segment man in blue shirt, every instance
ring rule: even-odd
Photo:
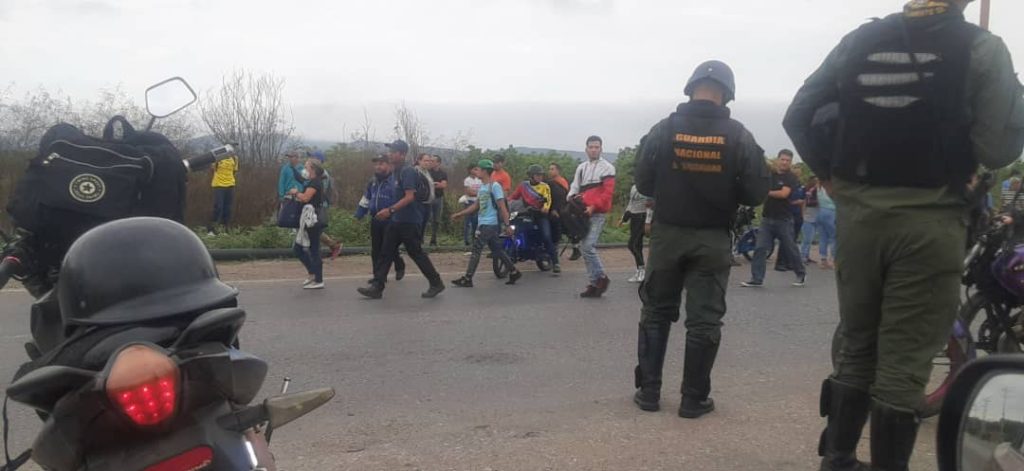
[[[369,286],[357,289],[360,294],[372,299],[381,299],[391,266],[398,255],[400,246],[404,245],[409,255],[430,283],[429,289],[421,295],[425,298],[432,298],[444,291],[445,287],[439,274],[422,248],[420,237],[422,224],[423,205],[416,197],[419,173],[416,169],[406,164],[406,157],[409,151],[409,145],[401,139],[387,145],[389,152],[389,158],[393,166],[397,181],[394,204],[377,212],[375,219],[382,221],[391,221],[385,232],[381,250],[381,259],[374,266],[374,277]]]
[[[282,165],[279,176],[278,189],[279,200],[283,200],[289,193],[292,188],[301,191],[305,188],[304,184],[300,181],[302,169],[300,162],[300,156],[297,151],[293,150],[286,153],[287,161]]]
[[[384,153],[373,158],[375,174],[368,183],[364,194],[358,205],[355,215],[356,219],[362,220],[368,213],[371,217],[371,259],[374,269],[382,257],[381,250],[387,228],[392,222],[376,220],[375,216],[383,209],[391,207],[396,202],[395,195],[396,180],[391,168],[388,156]],[[405,272],[405,263],[401,255],[396,255],[394,262],[396,273],[395,277],[396,281],[403,279]]]
[[[493,180],[494,164],[491,160],[485,159],[480,161],[476,169],[478,178],[483,182],[477,193],[477,200],[465,209],[451,216],[453,221],[467,214],[478,212],[478,229],[466,274],[462,277],[451,282],[458,287],[473,287],[472,279],[478,266],[484,246],[489,246],[495,257],[500,258],[510,269],[508,285],[514,284],[522,275],[515,267],[513,262],[503,249],[503,242],[500,237],[499,213],[508,235],[513,235],[506,204],[502,203],[505,198],[504,191],[501,185]]]

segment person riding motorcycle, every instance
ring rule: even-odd
[[[527,171],[528,179],[519,185],[509,198],[511,201],[522,200],[528,208],[541,232],[545,250],[551,262],[553,273],[560,273],[561,269],[558,259],[557,247],[553,242],[551,221],[549,215],[553,200],[550,186],[544,182],[544,169],[539,165],[534,164],[529,166]]]

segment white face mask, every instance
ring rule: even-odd
[[[301,174],[302,178],[308,180],[310,177],[308,170],[305,168],[304,167],[301,171]]]

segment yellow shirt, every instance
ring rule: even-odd
[[[531,183],[531,187],[539,194],[544,197],[545,201],[543,207],[544,211],[550,211],[552,204],[552,197],[550,187],[547,183],[542,182],[535,185]]]
[[[217,188],[230,188],[236,186],[236,180],[235,175],[238,170],[238,161],[237,157],[232,157],[216,163],[214,174],[212,181],[212,187]]]

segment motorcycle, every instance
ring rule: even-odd
[[[938,414],[953,382],[965,364],[981,355],[1017,353],[1024,351],[1024,316],[1022,310],[1024,299],[1012,275],[1017,268],[1016,255],[1024,250],[1012,219],[1022,220],[1023,215],[1015,212],[1010,219],[999,216],[992,218],[987,228],[977,231],[973,245],[965,257],[962,279],[965,300],[960,307],[945,348],[935,357],[932,387],[927,391],[922,415],[926,417]],[[981,186],[983,194],[990,185],[988,181]]]
[[[290,380],[286,379],[280,394],[250,406],[262,386],[268,369],[266,362],[239,349],[238,334],[245,321],[245,311],[237,307],[226,307],[184,317],[172,317],[156,322],[120,322],[99,326],[79,327],[64,324],[56,294],[63,257],[78,235],[33,232],[17,226],[13,236],[0,232],[3,244],[0,254],[0,289],[12,278],[18,280],[37,301],[33,304],[33,340],[25,345],[30,360],[6,390],[9,400],[34,408],[44,423],[31,449],[4,464],[0,470],[13,471],[31,459],[47,470],[275,470],[274,460],[267,448],[274,430],[306,414],[329,401],[335,393],[331,387],[287,395]],[[147,88],[146,101],[151,118],[146,131],[158,120],[190,106],[198,97],[184,79],[176,77]],[[230,143],[202,155],[183,160],[174,175],[184,176],[236,154]],[[6,450],[8,428],[5,401],[3,430]]]
[[[512,236],[503,235],[503,245],[506,253],[514,263],[526,261],[534,261],[539,269],[544,272],[550,271],[553,265],[544,245],[542,232],[536,220],[536,215],[524,207],[510,213],[510,221],[513,232]],[[512,267],[507,266],[503,261],[492,254],[492,268],[496,277],[500,279],[506,278]]]

